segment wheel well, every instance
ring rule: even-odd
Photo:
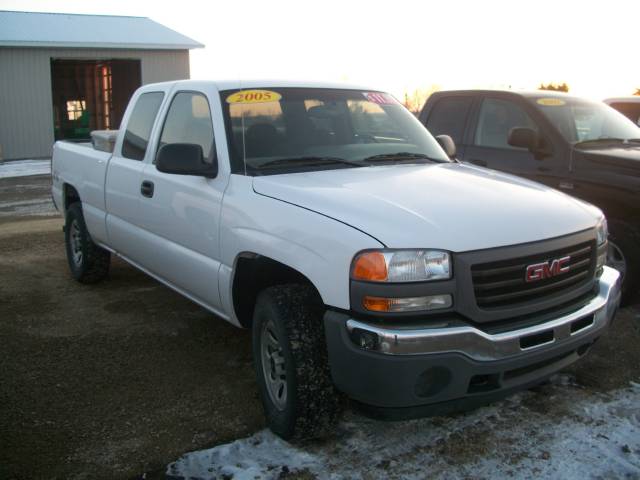
[[[64,202],[64,212],[68,209],[71,204],[78,202],[80,202],[80,197],[77,191],[73,186],[69,184],[65,184],[63,188]]]
[[[233,305],[237,317],[243,327],[250,328],[253,320],[253,313],[257,297],[259,292],[270,286],[292,283],[305,284],[311,285],[317,291],[314,285],[306,276],[294,269],[270,258],[255,254],[245,253],[240,256],[237,261],[232,285]]]

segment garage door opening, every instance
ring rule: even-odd
[[[139,60],[76,60],[54,59],[51,62],[54,134],[56,140],[89,140],[91,130],[118,129],[130,97],[141,84],[141,68]]]

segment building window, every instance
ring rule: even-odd
[[[67,112],[68,120],[72,120],[71,121],[80,119],[80,118],[86,109],[86,102],[83,100],[73,100],[66,102],[67,108]]]

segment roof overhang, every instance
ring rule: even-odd
[[[128,44],[118,43],[93,42],[87,43],[65,42],[46,42],[36,41],[32,42],[16,41],[0,41],[0,47],[14,47],[37,48],[58,48],[89,49],[112,49],[135,50],[187,50],[199,48],[204,48],[204,44],[164,44],[160,45],[156,44],[140,44],[132,43]]]

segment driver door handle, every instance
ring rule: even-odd
[[[153,182],[146,180],[142,182],[140,190],[142,195],[148,198],[152,198],[154,193],[154,186]]]

